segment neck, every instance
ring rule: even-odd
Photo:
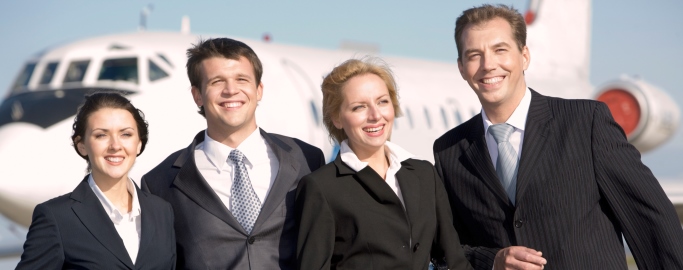
[[[98,188],[102,191],[109,201],[113,203],[116,208],[123,213],[129,213],[132,209],[132,195],[128,192],[127,185],[129,180],[127,175],[125,175],[119,179],[115,179],[93,174],[93,179]]]
[[[236,148],[253,133],[256,128],[257,128],[255,124],[245,128],[232,129],[228,128],[211,127],[211,126],[207,128],[207,135],[216,141],[228,146],[232,148]]]
[[[369,163],[367,164],[384,179],[386,178],[386,173],[388,169],[389,165],[385,151],[385,146],[382,146],[377,149],[367,150],[369,149],[356,149],[353,145],[349,144],[349,146],[354,152],[360,161]]]
[[[499,103],[482,103],[482,107],[485,112],[489,120],[494,124],[505,123],[510,117],[514,112],[521,102],[524,96],[526,91],[526,87],[522,90],[516,90],[517,93],[508,100],[503,101]]]

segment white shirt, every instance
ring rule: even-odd
[[[132,205],[131,212],[122,214],[104,194],[95,183],[91,173],[88,180],[89,185],[99,200],[113,223],[115,228],[123,242],[127,252],[134,265],[138,254],[141,229],[141,218],[140,220],[141,211],[135,186],[130,178],[127,182],[127,190],[132,196]]]
[[[531,91],[527,88],[521,101],[513,113],[506,122],[515,128],[509,139],[509,141],[517,153],[518,161],[521,156],[521,153],[524,135],[526,121],[531,101]],[[497,166],[498,148],[497,144],[493,136],[488,131],[488,129],[492,124],[484,110],[481,110],[484,127],[486,141],[488,149],[494,168]]]
[[[401,167],[401,162],[413,157],[415,156],[397,145],[387,141],[385,143],[385,152],[388,158],[390,164],[386,174],[385,181],[398,197],[405,209],[404,202],[398,181],[395,176]],[[368,162],[361,162],[355,153],[354,153],[348,145],[348,140],[343,140],[340,149],[340,156],[342,161],[352,169],[357,172],[368,166]]]
[[[197,169],[221,200],[229,211],[231,208],[230,202],[231,194],[231,190],[236,164],[231,160],[228,157],[233,148],[214,140],[205,132],[205,137],[204,141],[195,147],[194,155]],[[275,154],[260,133],[260,129],[257,127],[254,132],[250,135],[237,147],[245,156],[244,161],[252,186],[262,205],[264,202],[277,175],[279,166],[279,162]]]

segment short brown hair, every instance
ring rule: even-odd
[[[351,59],[334,68],[328,75],[324,77],[323,82],[321,86],[323,94],[323,122],[329,133],[330,138],[339,143],[348,138],[343,129],[337,129],[334,125],[333,120],[339,117],[341,105],[343,101],[342,90],[346,83],[353,77],[366,74],[374,74],[381,78],[386,84],[396,117],[400,117],[402,114],[398,99],[397,87],[392,72],[386,63],[378,58],[365,58],[363,59]]]
[[[512,34],[520,51],[520,53],[526,44],[527,31],[525,21],[523,17],[517,10],[510,6],[500,4],[495,6],[488,4],[483,5],[465,10],[456,20],[455,33],[455,40],[458,53],[458,61],[461,58],[463,51],[461,39],[465,28],[469,25],[478,25],[487,22],[496,18],[501,18],[507,21],[510,25],[512,29]]]
[[[239,61],[240,57],[245,57],[252,65],[255,78],[255,82],[257,86],[261,83],[261,79],[263,71],[262,64],[260,60],[256,54],[249,46],[242,42],[228,38],[213,38],[215,39],[201,40],[186,51],[188,59],[186,66],[188,77],[192,86],[195,87],[201,91],[201,63],[205,60],[214,57],[221,57]],[[198,113],[205,116],[204,107],[200,106]]]

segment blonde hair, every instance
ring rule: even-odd
[[[343,88],[350,79],[356,76],[367,74],[374,74],[381,78],[386,84],[396,117],[402,116],[398,98],[397,87],[392,72],[388,66],[383,60],[373,57],[368,57],[361,59],[349,59],[333,69],[328,75],[324,77],[321,87],[323,94],[323,122],[329,133],[330,138],[339,143],[348,138],[343,129],[337,129],[332,121],[339,117],[341,105],[344,97],[342,93]]]

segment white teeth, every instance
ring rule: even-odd
[[[379,126],[381,127],[371,128],[367,128],[363,129],[364,131],[369,132],[377,132],[383,129],[384,126]]]
[[[115,162],[115,163],[123,161],[123,158],[121,157],[106,157],[105,159],[111,162]]]
[[[503,77],[493,77],[495,78],[482,79],[483,83],[488,84],[492,84],[502,81]]]
[[[228,103],[224,103],[224,107],[228,108],[232,108],[240,106],[242,104],[239,102],[226,102]]]

